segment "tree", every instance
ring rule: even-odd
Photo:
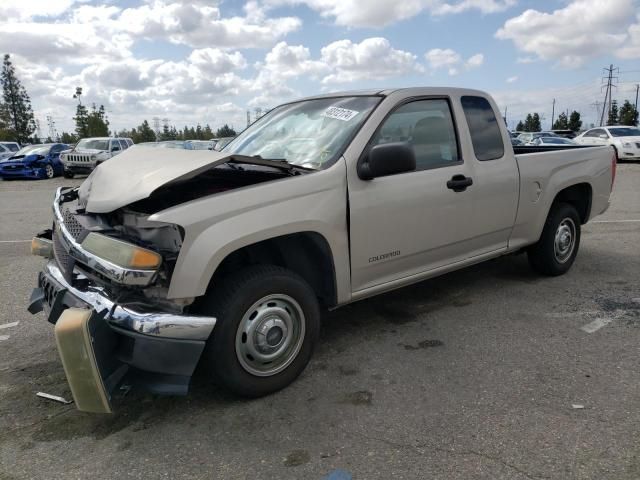
[[[101,104],[98,109],[94,103],[92,109],[87,118],[89,136],[94,137],[104,137],[109,136],[109,122],[106,116],[105,108]]]
[[[131,137],[134,143],[151,142],[156,142],[156,134],[150,126],[147,120],[145,119],[140,126],[139,126],[131,132]]]
[[[568,124],[568,128],[574,132],[577,132],[581,130],[582,124],[581,117],[580,113],[574,110],[570,113]]]
[[[563,112],[564,113],[560,113],[557,119],[554,123],[552,127],[554,129],[561,130],[565,130],[569,128],[568,125],[568,119],[567,115]]]
[[[524,131],[524,123],[521,121],[519,121],[517,125],[515,130],[518,131]]]
[[[90,136],[89,131],[89,115],[86,107],[80,103],[78,103],[75,116],[73,119],[76,125],[75,129],[77,137],[81,139],[86,138]]]
[[[615,125],[619,123],[619,118],[618,105],[616,100],[613,100],[611,107],[608,114],[607,125]]]
[[[541,124],[539,114],[535,113],[532,114],[528,113],[525,119],[524,126],[524,131],[529,132],[537,132],[541,131]]]
[[[10,55],[5,54],[0,79],[2,86],[3,94],[2,98],[3,104],[2,110],[7,124],[6,129],[13,140],[22,143],[28,142],[29,138],[36,130],[36,126],[29,96],[19,80],[16,76],[14,67],[10,59]]]
[[[60,141],[61,143],[70,144],[74,144],[78,142],[78,137],[75,135],[71,133],[66,132],[62,132],[60,136]]]
[[[227,125],[228,124],[225,124],[217,130],[215,135],[217,138],[226,137],[235,137],[237,134],[235,130]]]
[[[638,125],[638,119],[639,115],[637,110],[635,106],[629,102],[630,101],[626,99],[619,112],[619,122],[621,125],[636,126]]]

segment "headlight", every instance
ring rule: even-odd
[[[623,142],[623,147],[629,148],[633,147],[633,144],[629,142]]]
[[[150,250],[100,234],[92,232],[86,237],[82,243],[83,248],[101,258],[121,267],[126,268],[145,270],[156,270],[161,264],[162,258],[159,254]]]

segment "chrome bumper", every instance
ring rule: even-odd
[[[65,278],[55,261],[49,261],[41,273],[40,286],[44,294],[44,300],[51,306],[61,291],[64,296],[70,295],[74,299],[90,307],[100,314],[104,314],[106,319],[112,326],[133,332],[161,339],[197,340],[206,341],[209,337],[216,323],[216,318],[159,312],[147,312],[139,311],[127,306],[119,305],[105,295],[100,287],[90,287],[86,290],[81,290],[71,285]]]

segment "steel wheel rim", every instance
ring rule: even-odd
[[[263,377],[272,376],[286,369],[296,358],[303,344],[305,332],[305,318],[302,308],[293,298],[283,294],[273,294],[264,297],[253,304],[244,314],[237,329],[235,345],[236,355],[240,364],[244,370],[253,375]]]
[[[571,218],[565,218],[560,223],[556,231],[554,239],[554,255],[556,260],[560,263],[564,263],[569,260],[575,248],[576,236],[576,226],[574,222]]]
[[[53,178],[54,174],[54,171],[52,166],[50,165],[46,165],[45,170],[47,178]]]

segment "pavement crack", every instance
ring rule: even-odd
[[[469,449],[457,451],[432,445],[418,445],[411,443],[400,442],[376,436],[361,432],[347,431],[343,428],[341,429],[347,434],[352,433],[368,440],[380,442],[397,448],[408,449],[412,450],[417,453],[422,454],[427,450],[434,450],[443,453],[456,456],[477,456],[502,465],[518,473],[531,480],[542,479],[548,479],[552,477],[530,473],[498,457],[474,450]]]

